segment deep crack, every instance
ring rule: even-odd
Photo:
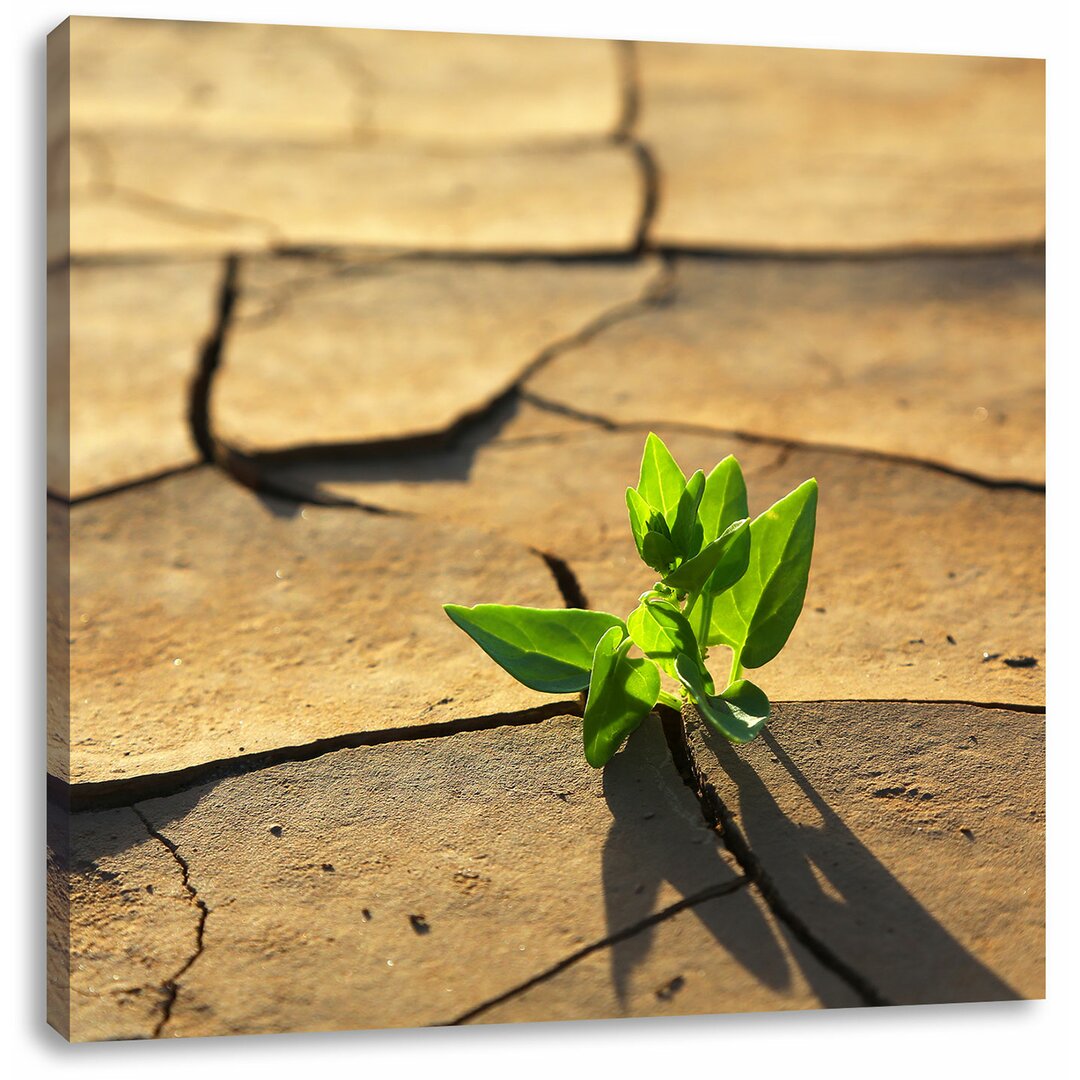
[[[589,412],[539,395],[523,387],[522,399],[535,407],[574,419],[608,432],[643,432],[666,430],[710,437],[734,438],[750,443],[780,447],[790,454],[793,450],[820,451],[856,458],[864,458],[925,469],[960,479],[991,490],[1016,490],[1045,495],[1045,484],[1032,481],[991,477],[939,462],[897,453],[765,434],[734,428],[719,428],[691,422],[663,419],[648,421],[618,421],[598,413]],[[770,467],[778,467],[781,461]]]
[[[214,444],[210,429],[209,414],[209,398],[214,375],[220,364],[226,336],[238,295],[238,269],[239,261],[237,255],[228,255],[225,261],[215,323],[201,350],[197,372],[191,384],[188,416],[192,438],[203,457],[204,461],[211,462],[215,460]]]
[[[567,608],[589,609],[589,604],[579,580],[571,567],[565,560],[551,553],[533,548],[534,553],[541,557],[551,572],[562,595]]]
[[[608,328],[670,302],[674,289],[673,267],[662,259],[657,272],[637,296],[603,311],[577,330],[547,345],[525,364],[511,383],[487,401],[460,416],[445,428],[403,436],[350,443],[299,446],[275,451],[245,452],[215,437],[208,420],[206,438],[211,446],[212,458],[241,484],[266,493],[279,493],[265,475],[264,466],[311,461],[344,460],[357,464],[449,452],[463,445],[472,445],[495,423],[509,415],[521,396],[523,385],[540,370],[563,353],[585,346]],[[207,374],[207,394],[218,365],[217,361]]]
[[[171,771],[111,780],[70,784],[49,774],[47,778],[47,793],[50,800],[74,813],[130,806],[137,802],[174,795],[192,788],[291,762],[307,761],[344,749],[442,737],[503,727],[536,724],[557,716],[582,714],[581,702],[575,699],[545,703],[523,710],[363,732],[342,733],[307,743],[218,759]]]
[[[959,705],[976,708],[1000,710],[1038,715],[1046,715],[1046,705],[964,699],[926,698],[902,698],[898,697],[876,698],[858,698],[847,698],[799,699],[796,703],[800,705],[842,703],[847,702],[869,704]]]
[[[136,478],[93,490],[74,497],[68,498],[52,491],[47,491],[47,497],[58,503],[72,507],[104,498],[120,494],[173,477],[183,475],[205,467],[206,462],[200,460],[140,476]]]
[[[138,807],[133,805],[131,809],[143,823],[149,835],[165,846],[181,870],[183,887],[189,895],[192,904],[199,912],[196,927],[196,945],[194,950],[184,962],[162,986],[163,998],[161,1010],[162,1014],[153,1033],[155,1038],[159,1038],[170,1020],[181,985],[180,981],[204,951],[204,933],[210,910],[190,881],[190,868],[188,863],[180,854],[176,844],[155,828]]]
[[[747,877],[756,887],[775,918],[826,968],[847,984],[867,1006],[884,1006],[892,1004],[861,974],[844,961],[815,936],[781,896],[736,823],[734,817],[714,787],[697,769],[686,738],[685,717],[664,706],[658,706],[673,763],[684,782],[696,799],[707,824],[718,831],[725,845]],[[693,710],[693,705],[686,705],[683,710]]]

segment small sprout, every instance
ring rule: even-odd
[[[742,674],[772,661],[786,643],[803,609],[816,525],[817,482],[809,479],[755,519],[749,519],[745,482],[738,461],[729,455],[707,475],[699,469],[688,480],[660,438],[651,433],[646,440],[637,487],[625,491],[631,531],[640,558],[661,577],[624,621],[607,613],[572,608],[552,610],[493,604],[443,606],[449,617],[514,678],[536,691],[555,694],[585,692],[583,735],[586,760],[595,768],[603,767],[658,703],[677,709],[691,701],[706,723],[732,743],[747,743],[759,734],[771,714],[766,694]],[[730,667],[726,680],[719,684],[706,664],[712,646],[730,649]],[[679,689],[675,694],[660,685],[663,674]],[[643,656],[629,655],[634,646]]]

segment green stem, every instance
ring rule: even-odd
[[[706,636],[711,617],[712,595],[706,589],[688,593],[686,602],[683,612],[688,616],[690,611],[699,600],[701,600],[703,609],[703,617],[702,624],[706,629]],[[708,655],[708,646],[699,640],[698,647],[701,664],[705,674],[707,690],[711,693],[715,691],[714,680],[709,672],[707,663]]]
[[[728,682],[729,686],[740,679],[742,676],[741,651],[737,651],[733,650],[732,664]]]
[[[700,596],[700,592],[687,592],[686,601],[683,609],[683,613],[688,616],[690,611],[697,602]],[[703,663],[705,659],[706,649],[702,643],[698,641],[699,654],[700,652]]]

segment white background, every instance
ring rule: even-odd
[[[1076,953],[1078,779],[1071,764],[1080,750],[1080,716],[1070,678],[1077,648],[1077,516],[1069,511],[1079,492],[1076,433],[1080,242],[1075,204],[1080,195],[1077,153],[1079,41],[1067,3],[909,0],[901,4],[813,0],[728,4],[661,1],[645,4],[553,0],[528,6],[479,0],[354,2],[312,0],[107,2],[74,10],[52,2],[16,1],[4,7],[4,102],[9,111],[3,168],[4,338],[7,342],[0,465],[0,536],[4,557],[3,690],[4,816],[0,820],[3,879],[3,1055],[14,1076],[308,1077],[342,1069],[381,1076],[483,1077],[497,1075],[701,1077],[858,1077],[891,1078],[1062,1076],[1075,1065],[1080,954]],[[1050,887],[1047,1002],[439,1030],[255,1037],[69,1047],[44,1024],[44,130],[44,38],[69,13],[357,26],[1047,57],[1048,106],[1048,256],[1049,616],[1047,667],[1049,682]]]

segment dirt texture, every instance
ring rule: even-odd
[[[644,43],[638,46],[641,107],[638,135],[652,148],[663,183],[651,238],[666,245],[783,251],[841,251],[975,248],[1038,241],[1044,234],[1044,61],[1027,59]]]
[[[728,1000],[730,1012],[762,1012],[827,1007],[852,1007],[863,1003],[855,991],[822,965],[772,916],[752,885],[678,913],[656,925],[649,940],[639,943],[635,937],[595,950],[548,978],[469,1019],[470,1023],[505,1023],[705,1014],[714,1013],[716,1000]],[[618,954],[637,949],[646,957],[620,981],[612,979],[612,969],[619,967]]]
[[[984,478],[1042,484],[1045,479],[1044,263],[1041,256],[812,262],[694,258],[675,261],[672,301],[624,321],[575,350],[556,357],[527,382],[528,391],[547,401],[618,423],[683,423],[782,440],[837,446],[937,463]]]
[[[643,196],[642,183],[632,152],[616,145],[439,151],[408,144],[294,146],[290,143],[198,139],[156,132],[77,134],[90,148],[83,159],[92,168],[73,170],[70,249],[74,254],[175,253],[201,254],[227,250],[354,245],[456,252],[614,253],[632,248]]]
[[[403,729],[535,708],[551,701],[519,684],[477,650],[460,650],[460,633],[440,609],[443,602],[470,604],[501,599],[505,581],[513,580],[531,606],[563,607],[563,599],[543,559],[524,548],[479,532],[345,508],[300,507],[250,493],[213,470],[205,469],[74,508],[71,515],[70,745],[50,745],[50,772],[74,784],[123,780],[365,732]]]
[[[471,264],[451,261],[374,258],[342,266],[303,259],[244,262],[240,274],[240,300],[224,349],[211,407],[215,434],[224,442],[245,451],[272,452],[304,447],[413,439],[434,436],[495,401],[561,342],[571,342],[630,311],[659,276],[659,264],[651,259],[616,265],[563,265],[542,261]]]
[[[72,126],[81,130],[171,131],[210,138],[265,139],[311,144],[392,139],[453,147],[489,143],[530,144],[609,136],[616,128],[622,112],[621,66],[616,44],[607,41],[332,28],[77,17],[72,22]]]
[[[674,904],[736,890],[744,881],[673,768],[658,720],[653,719],[603,774],[586,766],[581,753],[581,721],[569,715],[534,725],[357,748],[240,775],[134,807],[188,864],[188,881],[208,911],[196,958],[184,973],[162,1035],[175,1036],[447,1023],[530,980],[581,947],[634,928]],[[707,917],[718,962],[755,964],[738,930],[769,942],[772,933],[761,912],[746,910],[733,927]],[[179,903],[177,911],[188,916],[167,927],[152,912],[129,920],[140,949],[158,955],[167,933],[171,948],[193,949],[191,929],[199,910]],[[646,927],[610,955],[619,978],[627,978],[646,962],[651,937]],[[109,862],[95,851],[94,857],[123,871],[120,881],[100,888],[104,909],[116,887],[128,887],[128,854]],[[108,842],[102,813],[90,813],[86,846]],[[76,921],[97,910],[96,901],[74,909]],[[111,978],[112,968],[102,966],[95,985]]]
[[[216,325],[223,274],[220,261],[172,262],[133,266],[81,266],[58,269],[49,275],[50,330],[65,335],[49,344],[48,415],[50,430],[65,434],[49,442],[48,490],[65,498],[76,498],[198,462],[200,455],[192,437],[189,414],[191,385],[199,369],[201,354]]]

